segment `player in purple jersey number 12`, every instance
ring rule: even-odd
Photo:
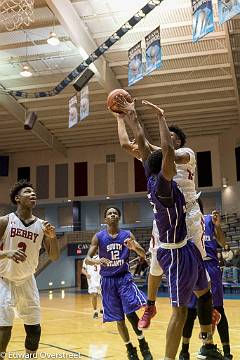
[[[126,346],[128,359],[135,360],[139,360],[136,348],[132,345],[125,322],[125,314],[138,338],[140,350],[144,360],[152,360],[153,358],[151,354],[147,343],[141,330],[138,329],[138,324],[139,318],[136,313],[137,310],[146,305],[146,297],[138,288],[134,282],[131,274],[129,270],[129,258],[130,250],[134,251],[140,256],[145,258],[145,250],[138,244],[133,235],[129,230],[123,230],[119,228],[119,220],[121,216],[120,210],[115,207],[110,207],[104,210],[104,216],[107,228],[97,233],[93,236],[89,250],[86,259],[86,264],[91,265],[100,264],[101,285],[103,308],[103,322],[110,322],[116,321],[119,333]],[[99,256],[99,260],[92,258],[98,250]]]

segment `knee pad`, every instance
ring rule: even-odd
[[[209,289],[206,293],[198,298],[197,303],[197,310],[200,324],[203,325],[207,325],[211,324],[212,320],[212,295]]]
[[[38,348],[39,343],[41,334],[41,328],[40,324],[32,325],[24,325],[26,333],[25,346],[26,349],[32,351],[36,351]]]

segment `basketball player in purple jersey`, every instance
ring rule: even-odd
[[[136,311],[146,304],[146,300],[145,296],[137,287],[134,283],[128,265],[130,249],[134,251],[140,256],[145,258],[145,251],[136,241],[132,233],[127,230],[123,230],[119,228],[119,220],[121,216],[120,210],[115,207],[110,207],[104,210],[104,216],[107,228],[97,233],[93,236],[89,250],[85,260],[87,265],[100,265],[103,311],[103,322],[110,322],[116,321],[118,330],[127,348],[128,359],[139,360],[136,348],[132,345],[125,322],[125,314],[138,338],[140,350],[144,359],[149,360],[153,359],[146,341],[141,330],[138,329],[138,323],[139,319],[136,313]],[[100,260],[93,258],[98,250]]]
[[[26,354],[28,358],[35,354],[38,348],[41,333],[40,320],[40,301],[34,273],[38,264],[39,252],[42,242],[44,245],[49,257],[52,261],[57,260],[59,256],[59,250],[54,226],[49,223],[34,216],[32,212],[37,199],[31,183],[24,181],[19,181],[11,190],[10,197],[13,204],[18,206],[16,211],[0,218],[0,358],[4,358],[7,346],[10,340],[12,327],[16,309],[19,317],[24,321],[24,326],[26,334],[25,344]]]
[[[175,160],[177,173],[173,178],[181,188],[183,192],[186,202],[186,221],[188,236],[193,238],[195,244],[201,253],[202,257],[206,255],[203,243],[203,218],[198,204],[196,200],[198,196],[196,190],[194,176],[196,164],[195,155],[191,149],[184,147],[186,140],[186,136],[182,130],[175,126],[169,126],[175,151]],[[119,139],[121,147],[127,151],[127,152],[141,161],[144,162],[154,150],[161,148],[151,144],[146,138],[142,127],[137,119],[137,115],[135,110],[134,103],[130,104],[125,101],[124,97],[118,96],[117,103],[121,114],[113,114],[117,118]],[[150,326],[151,319],[155,316],[156,312],[155,302],[162,277],[163,272],[157,260],[157,250],[159,246],[159,236],[155,220],[153,226],[149,250],[151,254],[150,272],[148,278],[148,298],[144,313],[139,322],[138,327],[143,330]],[[138,134],[137,141],[130,141],[125,126],[125,122],[127,122],[136,136],[136,122],[138,127]]]
[[[172,311],[172,315],[168,327],[166,337],[165,360],[174,360],[176,356],[180,342],[183,328],[187,314],[187,307],[193,291],[198,299],[198,314],[201,330],[201,337],[203,341],[202,348],[211,360],[223,360],[223,358],[213,343],[211,322],[212,310],[212,298],[211,293],[208,287],[208,283],[202,257],[199,250],[188,238],[185,217],[186,208],[185,205],[185,199],[182,192],[173,178],[176,174],[175,157],[173,144],[170,132],[167,126],[163,110],[147,101],[143,101],[143,104],[147,105],[157,113],[158,117],[161,142],[162,149],[153,152],[144,164],[147,179],[148,197],[153,207],[153,211],[159,234],[160,246],[157,252],[157,258],[161,267],[166,275],[168,281]]]
[[[221,314],[221,318],[217,326],[223,349],[224,355],[224,360],[230,360],[233,358],[230,352],[229,332],[228,323],[223,305],[223,294],[222,275],[217,256],[217,249],[225,246],[225,239],[224,234],[221,228],[221,219],[219,214],[217,211],[213,211],[211,215],[204,215],[205,226],[204,241],[205,241],[206,257],[204,263],[210,277],[213,302],[214,308]],[[197,314],[196,307],[196,297],[193,295],[190,302],[188,305],[188,315],[183,330],[182,349],[178,360],[190,360],[189,347],[190,340],[192,333],[192,331]],[[201,348],[197,357],[200,359],[206,359],[204,352]]]

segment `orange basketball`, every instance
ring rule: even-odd
[[[126,90],[122,89],[116,89],[112,91],[111,91],[108,96],[107,101],[107,105],[108,109],[112,110],[113,112],[120,113],[120,111],[118,111],[117,104],[115,104],[115,100],[116,96],[121,95],[122,95],[125,97],[126,101],[130,103],[134,101],[133,100],[131,96]]]

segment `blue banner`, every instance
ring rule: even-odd
[[[143,78],[143,72],[142,55],[142,51],[141,42],[137,44],[128,51],[128,86],[130,86]]]
[[[157,28],[150,33],[150,34],[145,37],[146,49],[146,75],[150,73],[161,66],[162,60],[162,52],[160,40],[160,27],[157,27]]]
[[[78,123],[78,114],[77,101],[77,97],[75,94],[73,97],[69,99],[69,129]]]
[[[218,11],[219,23],[222,24],[236,15],[240,13],[240,0],[218,0]]]
[[[86,86],[81,90],[80,107],[80,121],[81,121],[88,116],[89,116],[89,93],[88,86]]]
[[[192,30],[193,32],[193,42],[197,42],[198,40],[206,35],[210,32],[214,31],[214,25],[213,14],[212,1],[210,0],[192,0],[193,20]]]

